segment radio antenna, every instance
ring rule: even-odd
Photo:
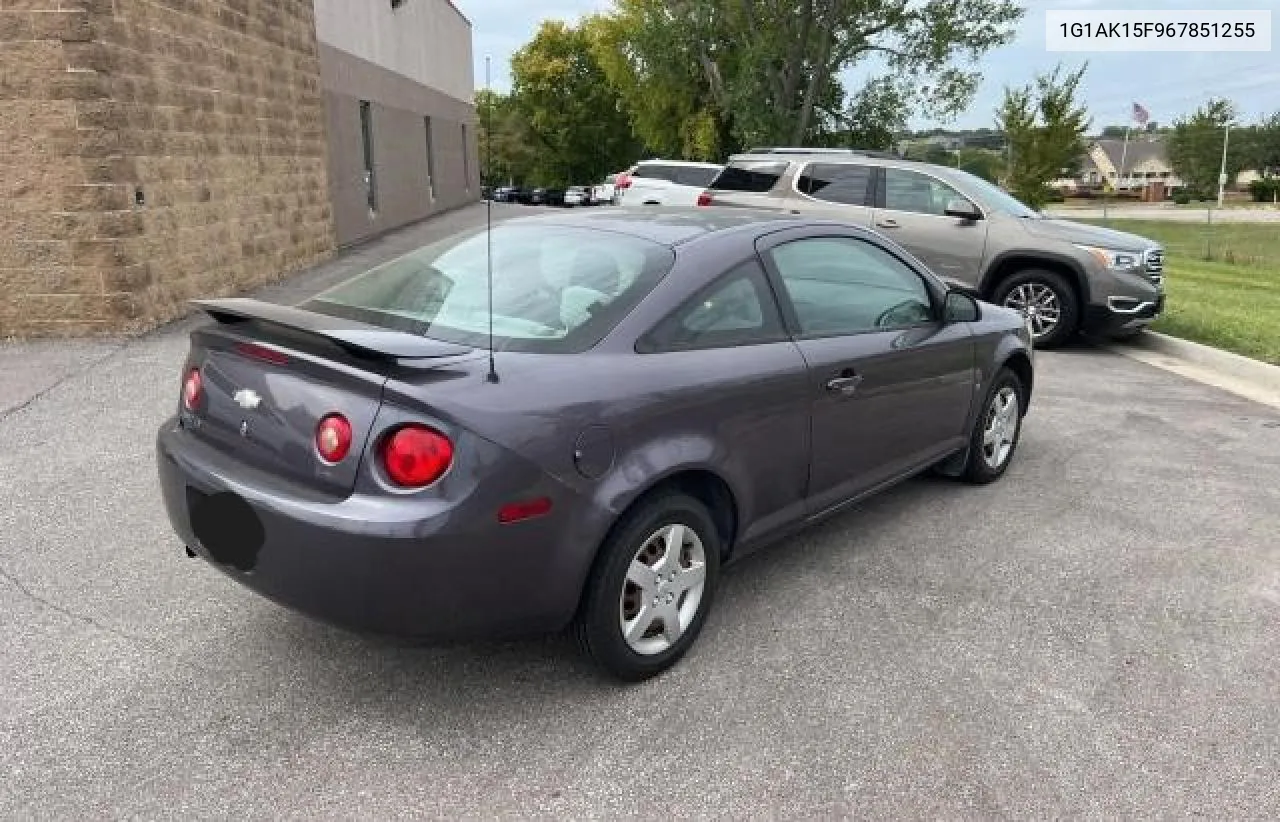
[[[493,192],[491,188],[485,200],[486,210],[486,253],[488,306],[489,370],[486,380],[494,384],[499,381],[496,369],[494,338],[492,234],[492,214]],[[490,80],[490,56],[485,57],[485,87],[486,91],[485,122],[485,161],[484,166],[491,183],[493,178],[492,157],[492,113],[493,103]],[[483,188],[484,182],[482,174],[481,184]]]

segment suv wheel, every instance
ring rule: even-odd
[[[1035,346],[1042,348],[1051,348],[1063,344],[1076,332],[1079,320],[1080,306],[1074,290],[1066,279],[1056,272],[1038,269],[1027,269],[1016,273],[999,284],[996,290],[994,302],[1019,311],[1030,320]]]

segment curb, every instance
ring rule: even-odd
[[[1280,367],[1219,349],[1152,331],[1147,331],[1130,341],[1112,343],[1109,347],[1112,351],[1200,382],[1215,386],[1252,400],[1280,408]]]

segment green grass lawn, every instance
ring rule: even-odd
[[[1166,247],[1166,313],[1152,328],[1164,333],[1207,344],[1275,364],[1280,364],[1280,224],[1219,224],[1211,226],[1173,222],[1110,219],[1105,225],[1151,238]],[[1101,220],[1086,221],[1104,226]]]

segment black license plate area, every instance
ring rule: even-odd
[[[231,492],[208,494],[188,486],[187,499],[192,531],[200,544],[214,561],[234,567],[242,571],[250,571],[255,567],[265,536],[263,525],[256,511],[239,495]]]

